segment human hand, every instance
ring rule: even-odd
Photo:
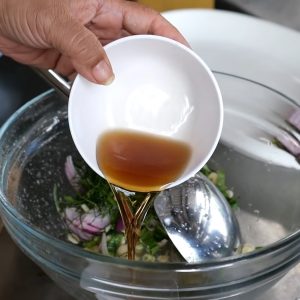
[[[6,55],[21,63],[43,68],[50,68],[68,77],[77,72],[92,82],[103,84],[108,84],[115,78],[109,61],[102,46],[116,39],[133,34],[155,34],[171,38],[187,45],[187,43],[181,34],[157,12],[140,4],[122,0],[11,0],[0,0],[0,50]]]

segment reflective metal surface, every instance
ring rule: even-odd
[[[218,258],[232,255],[237,249],[240,243],[240,235],[239,226],[233,213],[227,201],[210,180],[205,176],[199,173],[185,183],[174,188],[161,192],[155,200],[154,205],[157,214],[161,222],[175,246],[187,262],[193,263],[213,258]]]
[[[35,72],[38,74],[57,91],[67,100],[68,100],[70,94],[71,86],[66,80],[54,71],[50,69],[47,70],[35,68]]]

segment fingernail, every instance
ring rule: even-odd
[[[112,72],[111,68],[107,63],[105,60],[102,60],[94,67],[92,71],[93,75],[97,82],[102,84],[107,85],[111,84],[114,79],[114,75]]]

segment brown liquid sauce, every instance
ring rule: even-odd
[[[168,184],[175,181],[183,172],[191,156],[191,148],[183,142],[155,135],[136,132],[136,131],[114,130],[105,132],[99,139],[97,145],[97,162],[99,167],[109,182],[128,190],[141,192],[158,191]]]
[[[190,159],[191,153],[190,147],[185,143],[171,139],[149,134],[141,133],[135,131],[115,130],[111,130],[101,135],[97,143],[96,155],[98,166],[110,184],[119,208],[125,227],[125,232],[128,250],[128,259],[135,260],[135,247],[138,241],[141,228],[143,221],[150,206],[158,191],[168,184],[174,182],[181,175]],[[132,200],[127,192],[128,190],[136,193],[140,191],[143,199],[139,204]]]

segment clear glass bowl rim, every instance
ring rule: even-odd
[[[146,269],[150,270],[159,268],[163,270],[182,271],[198,271],[202,269],[206,270],[211,269],[221,268],[227,265],[243,263],[243,262],[251,260],[251,261],[272,255],[283,250],[283,249],[296,242],[300,242],[300,229],[273,243],[252,252],[224,258],[210,260],[209,262],[191,263],[182,262],[170,263],[157,263],[134,261],[130,261],[125,259],[98,254],[90,252],[70,243],[57,239],[35,227],[28,225],[26,220],[10,203],[6,198],[1,188],[3,185],[3,175],[0,182],[0,210],[3,210],[5,214],[7,214],[25,230],[38,239],[46,243],[50,243],[51,245],[64,252],[68,252],[74,255],[96,261],[121,266],[140,269]],[[30,107],[43,101],[56,92],[52,89],[51,89],[35,97],[22,106],[14,113],[7,120],[0,129],[0,146],[3,137],[18,117],[27,111]],[[263,84],[242,77],[221,72],[214,72],[220,74],[234,77],[238,79],[246,80],[253,84],[257,84],[262,86],[294,103],[296,103],[292,99],[278,91]]]

